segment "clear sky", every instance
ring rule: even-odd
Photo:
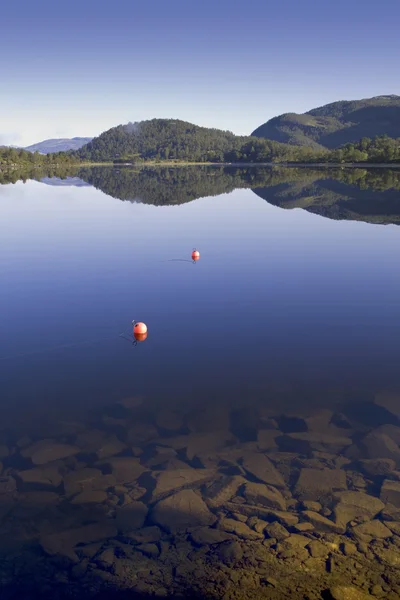
[[[384,94],[400,94],[399,60],[400,56],[400,2],[396,0],[337,0],[331,3],[324,0],[117,0],[71,0],[64,2],[49,0],[13,0],[2,5],[0,17],[0,37],[1,41],[0,144],[26,145],[53,137],[94,136],[117,124],[157,117],[179,118],[201,125],[228,129],[239,134],[247,134],[273,116],[286,112],[301,112],[340,99],[354,99]]]

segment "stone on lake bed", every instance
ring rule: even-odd
[[[57,467],[45,467],[41,468],[34,468],[20,471],[15,475],[24,489],[32,488],[47,489],[53,489],[58,487],[62,483],[63,479]]]
[[[111,522],[100,522],[87,525],[77,528],[42,536],[40,539],[40,544],[43,550],[48,554],[53,556],[56,555],[66,556],[72,559],[77,558],[73,550],[78,544],[87,544],[102,540],[114,538],[117,534],[117,529]]]
[[[282,489],[286,488],[285,482],[282,476],[269,459],[263,453],[253,453],[249,452],[242,458],[242,465],[245,470],[258,480],[262,482],[276,487]]]
[[[383,476],[388,474],[396,469],[396,464],[394,460],[389,458],[383,458],[381,459],[364,459],[359,461],[359,465],[364,474],[371,477],[379,476]]]
[[[99,504],[105,502],[107,499],[107,493],[103,491],[85,490],[73,498],[71,501],[72,504]]]
[[[397,466],[400,464],[400,449],[397,443],[388,435],[384,433],[380,433],[379,431],[372,431],[363,438],[359,444],[359,446],[364,456],[371,459],[389,458],[395,461]]]
[[[357,539],[361,541],[369,542],[373,539],[385,539],[393,536],[392,531],[387,527],[379,520],[375,519],[376,520],[369,521],[356,526],[351,529],[352,535]]]
[[[219,544],[235,537],[231,534],[221,530],[208,527],[202,527],[194,530],[189,534],[193,543],[199,546]]]
[[[234,497],[242,484],[246,483],[246,480],[241,476],[221,476],[214,481],[211,481],[211,484],[205,487],[203,494],[204,497],[212,507],[218,507],[224,505]]]
[[[195,485],[199,485],[203,482],[215,478],[216,471],[212,469],[194,469],[188,466],[184,469],[177,469],[172,471],[168,470],[158,472],[154,474],[156,484],[152,494],[152,501],[156,500],[171,492]]]
[[[187,489],[178,492],[158,502],[152,510],[151,515],[152,522],[172,533],[182,531],[199,526],[210,526],[215,523],[216,517],[211,513],[206,504],[199,495],[197,495],[193,490]]]
[[[255,540],[264,539],[264,535],[253,530],[247,525],[245,523],[228,518],[224,518],[219,524],[219,528],[226,532],[234,534],[239,537],[246,540]]]
[[[112,457],[101,463],[106,468],[110,470],[112,475],[115,477],[117,483],[128,483],[136,481],[147,469],[141,464],[138,458],[134,457]]]
[[[217,551],[219,560],[228,567],[232,567],[236,565],[243,557],[243,550],[239,542],[235,541],[226,541],[219,545]]]
[[[383,483],[381,489],[380,495],[380,499],[385,503],[389,503],[395,506],[400,508],[400,481],[394,481],[386,479]]]
[[[369,520],[376,516],[384,507],[384,503],[378,498],[366,494],[362,492],[350,491],[340,492],[334,495],[337,503],[334,509],[335,519],[338,524],[344,527],[350,522],[356,519],[361,518]]]
[[[329,549],[324,544],[317,540],[312,540],[314,541],[309,542],[307,546],[307,548],[309,551],[310,555],[314,558],[323,558],[327,557],[329,553]]]
[[[132,502],[123,507],[117,509],[115,520],[116,525],[119,531],[123,533],[135,530],[142,528],[147,517],[148,509],[146,505],[138,501],[132,501]]]
[[[104,475],[99,469],[93,468],[85,468],[70,472],[64,476],[64,490],[67,495],[71,495],[79,493],[85,490],[105,490],[115,485],[116,481],[113,475]]]
[[[279,511],[271,508],[256,506],[258,505],[238,504],[231,502],[227,502],[224,507],[227,510],[234,513],[235,511],[248,517],[256,517],[270,521],[276,520],[289,527],[296,525],[300,519],[297,514],[287,511]]]
[[[329,495],[336,491],[347,490],[346,473],[339,469],[318,469],[302,468],[295,487],[295,494],[303,500],[319,500],[325,496]]]
[[[278,541],[282,541],[287,538],[288,538],[290,534],[289,533],[284,526],[277,522],[276,522],[269,524],[265,527],[264,532],[269,538],[274,538],[278,540]]]
[[[278,438],[277,443],[280,449],[292,452],[298,452],[303,454],[307,454],[313,451],[330,452],[328,453],[336,454],[342,452],[344,449],[352,444],[352,439],[342,434],[338,435],[333,435],[326,432],[321,433],[313,432],[301,432],[284,435]]]
[[[315,529],[318,531],[329,533],[344,533],[345,529],[341,526],[320,514],[312,511],[303,511],[301,514],[310,522],[314,525]]]
[[[338,585],[340,586],[335,586],[329,589],[328,595],[326,596],[327,600],[371,600],[374,598],[370,594],[352,586],[346,586]]]
[[[159,527],[155,526],[148,526],[135,531],[129,533],[127,537],[138,544],[158,542],[161,538],[161,531]]]
[[[160,553],[159,549],[156,544],[152,543],[145,543],[137,546],[136,549],[143,553],[146,556],[150,558],[156,558],[158,557]]]
[[[249,504],[256,504],[284,511],[286,510],[286,502],[280,491],[270,485],[248,482],[244,484],[243,495],[246,500]]]
[[[79,453],[80,452],[80,448],[76,446],[67,444],[59,443],[49,440],[43,440],[28,447],[21,451],[21,455],[32,460],[32,463],[36,465],[40,465],[69,457]]]

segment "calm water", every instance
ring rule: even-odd
[[[50,176],[0,185],[0,315],[0,522],[0,541],[17,557],[28,551],[47,560],[62,582],[76,581],[87,571],[119,583],[124,554],[132,547],[131,565],[142,564],[149,592],[164,595],[170,591],[165,570],[177,566],[162,560],[166,545],[188,544],[187,556],[199,569],[205,556],[212,564],[216,542],[183,539],[159,507],[160,498],[173,503],[178,486],[172,473],[183,470],[184,489],[206,504],[190,510],[183,527],[190,538],[192,523],[239,536],[242,545],[254,539],[236,531],[227,515],[243,524],[248,515],[287,527],[286,536],[297,532],[324,542],[326,532],[358,538],[352,528],[376,515],[389,500],[383,482],[385,476],[399,487],[389,498],[399,511],[378,518],[389,533],[366,536],[376,544],[367,556],[378,565],[390,559],[377,554],[400,547],[399,422],[400,408],[396,399],[374,401],[383,391],[400,389],[400,172],[384,170],[237,169],[192,167],[183,169],[138,170],[86,169],[62,179]],[[381,506],[375,511],[359,509],[343,524],[334,510],[336,491],[368,492]],[[206,468],[209,482],[224,485],[226,475],[237,481],[221,505],[194,481]],[[282,489],[282,499],[251,500],[242,478]],[[134,346],[129,339],[132,319],[146,322],[149,334],[145,341]],[[330,519],[327,529],[303,514],[303,501],[320,502],[314,509]],[[369,568],[363,578],[397,594],[400,578],[384,581]],[[155,524],[161,529],[142,536],[148,546],[143,547],[131,532]],[[278,544],[260,546],[280,559],[279,532],[264,535]],[[120,516],[131,501],[143,518]],[[265,512],[265,507],[287,508],[289,517]],[[364,470],[362,459],[390,461]],[[159,491],[161,472],[167,473],[168,489]],[[245,518],[233,510],[234,502],[248,508]],[[254,467],[267,456],[275,467]],[[81,529],[89,524],[104,527],[101,533]],[[190,260],[194,246],[202,253],[199,262]],[[398,531],[387,530],[387,520],[396,520]],[[136,398],[133,404],[119,404],[123,398]],[[129,467],[122,468],[119,459],[130,459]],[[365,439],[374,427],[385,427]],[[154,575],[155,564],[164,579]],[[221,449],[232,454],[215,456]]]
[[[312,205],[313,196],[323,205],[324,193],[336,219],[340,210],[340,201],[362,215],[365,203],[375,200],[379,210],[390,195],[398,199],[399,190],[382,192],[328,179],[319,184],[312,178],[325,176],[317,172],[294,173],[289,168],[276,183],[219,194],[220,183],[204,173],[194,193],[192,180],[180,182],[172,169],[168,180],[145,197],[146,182],[128,181],[124,193],[133,199],[123,202],[78,179],[33,181],[1,186],[1,209],[0,269],[2,273],[0,351],[2,389],[1,409],[8,414],[15,409],[29,416],[40,410],[60,413],[75,406],[91,406],[135,392],[167,403],[171,399],[200,403],[208,399],[229,398],[233,403],[262,395],[269,389],[287,387],[290,401],[301,401],[289,395],[333,388],[367,391],[397,382],[400,345],[400,270],[400,232],[396,224],[385,226],[350,220],[333,220],[294,207]],[[129,328],[132,319],[145,321],[150,331],[146,342],[134,347],[118,335]],[[182,202],[182,187],[190,202],[174,206],[174,184]],[[120,174],[107,170],[99,180],[118,182]],[[196,264],[191,262],[192,247],[200,249],[202,259]],[[248,184],[233,174],[229,186]]]

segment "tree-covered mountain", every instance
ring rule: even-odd
[[[348,143],[353,143],[364,137],[372,138],[378,136],[387,135],[393,138],[400,138],[400,96],[388,95],[353,101],[342,101],[331,103],[303,114],[289,113],[274,117],[253,131],[252,136],[269,139],[277,142],[309,147],[317,150],[325,148],[333,149]]]
[[[77,150],[86,144],[90,142],[93,138],[89,137],[76,137],[72,138],[66,138],[48,139],[38,143],[25,147],[24,149],[31,152],[38,152],[42,154],[54,153],[59,152],[63,152],[71,150]]]
[[[307,159],[312,155],[309,149],[303,150],[268,140],[260,140],[256,138],[237,136],[231,132],[210,128],[201,127],[184,121],[168,119],[154,119],[147,121],[117,126],[105,132],[74,153],[74,156],[86,161],[101,162],[113,161],[126,162],[159,161],[217,162],[247,161],[252,162],[269,162],[273,160],[295,160],[302,152]],[[313,158],[319,158],[323,153],[314,153]]]

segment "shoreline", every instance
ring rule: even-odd
[[[242,162],[228,163],[198,162],[169,162],[163,161],[161,162],[131,163],[126,163],[116,164],[112,162],[87,162],[67,164],[62,164],[58,163],[43,165],[24,165],[22,168],[15,165],[5,167],[0,164],[0,172],[9,172],[45,170],[69,170],[90,167],[103,167],[140,169],[144,168],[173,167],[177,168],[186,167],[214,167],[253,168],[267,167],[315,169],[355,169],[359,168],[368,169],[376,168],[385,169],[400,169],[400,163],[293,163],[268,162],[264,163],[240,163]]]

